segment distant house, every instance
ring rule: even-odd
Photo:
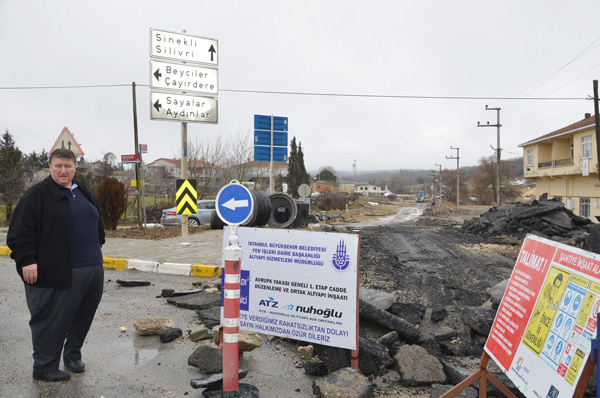
[[[338,192],[338,186],[336,185],[331,184],[327,182],[319,181],[315,181],[310,183],[312,193],[318,193],[322,194],[326,192]]]
[[[150,163],[146,163],[146,167],[148,174],[159,176],[162,178],[181,178],[181,159],[176,159],[160,158]]]
[[[148,174],[159,178],[172,179],[178,179],[182,177],[181,163],[181,159],[160,158],[145,165]],[[214,172],[215,166],[211,164],[198,160],[188,160],[188,178],[193,178],[197,180],[202,181],[207,178],[214,176]]]
[[[368,184],[356,184],[355,188],[355,192],[361,195],[365,195],[382,196],[389,194],[390,192],[387,187],[387,185],[384,189],[379,186]]]
[[[115,171],[109,176],[116,179],[120,182],[126,185],[126,186],[130,186],[132,181],[130,180],[135,179],[134,172],[132,171]]]
[[[542,195],[546,194],[548,198],[558,198],[570,209],[579,216],[588,218],[597,223],[595,216],[600,216],[600,195],[598,175],[598,154],[596,150],[595,127],[595,118],[590,114],[586,112],[584,119],[557,130],[533,139],[519,145],[523,148],[524,176],[527,180],[536,182],[535,198],[539,199]]]
[[[230,172],[233,177],[246,183],[251,182],[251,186],[255,189],[258,187],[264,188],[269,186],[270,174],[269,175],[270,165],[270,161],[249,161],[233,166],[230,171]],[[285,182],[288,175],[288,168],[289,164],[286,162],[273,162],[273,176],[274,178],[281,174]]]

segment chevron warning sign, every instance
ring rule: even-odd
[[[178,215],[182,215],[197,214],[197,201],[196,180],[182,179],[178,179],[176,182],[176,209]]]

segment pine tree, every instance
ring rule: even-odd
[[[302,183],[307,183],[309,179],[304,163],[304,156],[302,150],[301,143],[297,146],[295,137],[293,137],[290,146],[290,151],[287,182],[288,186],[287,193],[296,199],[298,196],[298,188]]]
[[[6,220],[9,222],[12,216],[13,207],[21,196],[25,187],[23,158],[23,154],[16,146],[12,135],[6,130],[0,141],[0,202],[6,206]]]
[[[307,185],[310,181],[310,175],[307,173],[306,168],[304,162],[304,156],[301,143],[299,143],[298,153],[299,169],[299,173],[301,177],[301,180],[300,185],[306,183]]]

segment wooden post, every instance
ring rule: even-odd
[[[454,397],[471,385],[478,381],[479,381],[479,398],[487,398],[487,382],[488,380],[502,392],[507,398],[518,398],[492,374],[486,369],[490,358],[486,351],[484,351],[481,357],[478,370],[462,381],[440,397],[441,398],[449,398]]]

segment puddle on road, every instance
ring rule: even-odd
[[[386,225],[395,222],[406,222],[411,221],[419,217],[423,214],[423,209],[416,207],[407,207],[399,209],[399,211],[389,216],[383,217],[371,222],[365,223],[360,223],[353,226],[359,228],[363,227],[376,226]]]

